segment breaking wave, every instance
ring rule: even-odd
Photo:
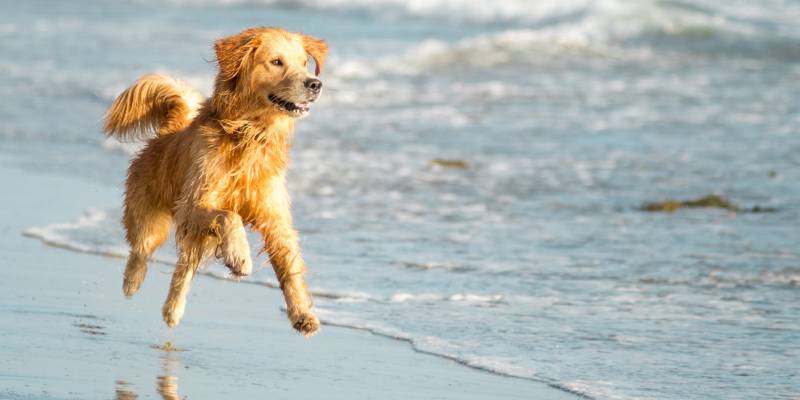
[[[401,54],[390,55],[378,60],[344,60],[335,68],[338,75],[354,77],[373,77],[382,73],[417,74],[434,68],[487,67],[506,65],[547,64],[561,59],[574,60],[595,59],[620,62],[650,62],[656,57],[668,60],[681,60],[690,56],[724,57],[794,61],[800,59],[800,29],[786,28],[780,12],[748,16],[744,6],[739,12],[688,5],[680,2],[621,2],[617,1],[527,2],[502,2],[480,3],[443,0],[445,11],[449,6],[462,11],[446,14],[498,21],[513,15],[529,22],[506,29],[450,41],[435,39],[424,40]],[[389,1],[414,9],[414,2]],[[329,5],[339,2],[319,2]]]

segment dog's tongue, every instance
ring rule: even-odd
[[[307,107],[311,104],[308,102],[299,102],[301,103],[296,103],[297,106],[303,108],[309,108]]]

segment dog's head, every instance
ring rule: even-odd
[[[264,111],[284,113],[294,117],[300,117],[307,114],[312,103],[318,99],[323,82],[318,78],[322,69],[327,51],[327,45],[322,40],[302,34],[294,33],[278,28],[262,28],[248,29],[236,35],[223,38],[216,42],[214,47],[219,67],[219,71],[216,83],[215,96],[225,97],[219,101],[234,103],[239,107],[247,108],[242,112],[249,113]],[[309,58],[313,58],[315,65],[315,73],[311,75],[308,65]]]

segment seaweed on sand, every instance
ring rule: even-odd
[[[669,199],[663,201],[646,203],[641,206],[639,210],[650,212],[673,212],[687,208],[715,208],[725,210],[732,212],[749,212],[754,213],[775,212],[775,208],[763,207],[758,205],[751,208],[740,208],[724,197],[717,195],[708,195],[703,197],[684,201]]]
[[[431,160],[431,165],[440,167],[444,168],[459,169],[467,169],[468,165],[466,161],[458,159],[437,159],[439,158]]]

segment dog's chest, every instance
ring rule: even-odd
[[[226,203],[227,208],[247,215],[253,210],[257,210],[269,204],[274,196],[276,184],[282,182],[283,168],[279,168],[265,160],[245,160],[248,162],[241,162],[229,171],[226,177],[217,181],[217,191],[224,200],[221,202]]]

